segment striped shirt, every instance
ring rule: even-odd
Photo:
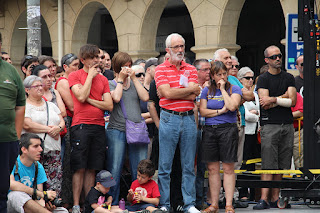
[[[157,89],[162,85],[169,84],[171,88],[185,88],[179,84],[180,76],[183,75],[188,78],[188,83],[193,82],[198,83],[197,71],[195,67],[186,63],[182,61],[180,66],[180,70],[179,70],[167,60],[164,63],[156,67],[155,74],[155,78]],[[194,103],[192,100],[172,99],[166,99],[165,97],[161,97],[159,105],[163,108],[174,111],[181,112],[192,110],[194,107]]]

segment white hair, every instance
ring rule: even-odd
[[[231,60],[233,60],[237,61],[238,65],[240,65],[238,58],[235,56],[231,56]]]
[[[134,65],[130,68],[134,71],[137,72],[140,70],[142,70],[144,74],[145,70],[144,67],[140,65]]]
[[[166,45],[166,49],[167,48],[171,47],[171,41],[173,37],[178,37],[182,39],[183,41],[183,43],[185,43],[185,39],[179,34],[177,33],[174,33],[170,34],[166,39],[166,43],[165,41]]]
[[[248,67],[243,67],[238,71],[237,76],[237,77],[239,80],[243,78],[247,73],[252,73],[250,74],[254,75],[254,72]]]
[[[25,88],[30,88],[35,81],[40,81],[40,83],[42,79],[39,77],[35,75],[32,75],[28,76],[28,77],[24,79],[23,84]]]
[[[228,49],[224,48],[220,48],[222,49],[219,49],[214,52],[213,59],[211,60],[215,61],[220,60],[220,53],[226,51],[224,52],[229,52]]]

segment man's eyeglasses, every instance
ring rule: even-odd
[[[204,72],[210,72],[210,68],[206,68],[202,69],[198,69]]]
[[[170,48],[171,48],[175,50],[177,50],[181,48],[182,49],[186,48],[185,47],[185,45],[175,45],[177,46],[169,47]]]
[[[52,74],[48,74],[41,77],[43,79],[51,78],[50,79],[54,76]]]
[[[277,58],[281,59],[282,58],[282,54],[280,53],[281,54],[273,55],[266,58],[268,58],[274,60],[278,59]]]
[[[141,76],[145,76],[145,74],[144,73],[138,73],[134,75],[138,78],[140,78]]]
[[[40,85],[36,85],[28,87],[31,89],[33,88],[38,89],[41,87],[43,87],[43,85],[41,83]]]
[[[246,77],[242,77],[246,79],[246,80],[250,80],[250,79],[254,80],[254,77],[252,76],[244,76]]]
[[[234,68],[238,69],[241,67],[238,65],[232,65],[232,68],[236,67]]]

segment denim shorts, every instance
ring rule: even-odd
[[[261,147],[262,169],[276,170],[277,169],[291,169],[291,160],[293,153],[294,129],[292,124],[268,124],[261,127]]]
[[[71,167],[74,171],[85,168],[86,169],[102,170],[104,168],[106,148],[107,147],[106,140],[105,130],[104,126],[80,124],[75,126],[71,127]]]
[[[213,125],[215,126],[208,125],[204,126],[203,131],[201,148],[202,150],[202,162],[214,162],[221,161],[225,163],[230,163],[237,162],[237,158],[238,142],[239,138],[237,124],[223,124],[221,125]]]

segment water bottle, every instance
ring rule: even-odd
[[[123,197],[119,202],[119,208],[123,210],[127,209],[125,207],[125,201]]]

